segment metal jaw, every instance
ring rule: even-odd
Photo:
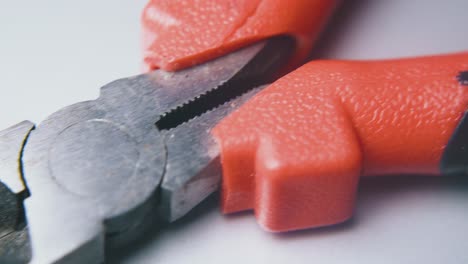
[[[0,132],[0,257],[0,262],[10,263],[25,262],[29,260],[31,255],[27,231],[25,226],[24,219],[23,200],[28,196],[28,192],[22,178],[22,167],[21,162],[22,151],[29,134],[34,127],[31,122],[25,121]]]
[[[24,149],[23,161],[24,177],[31,194],[24,202],[31,242],[33,263],[100,263],[104,261],[104,242],[119,245],[127,243],[136,236],[143,219],[157,213],[158,218],[172,221],[184,215],[212,192],[218,188],[221,172],[219,161],[219,150],[208,132],[216,123],[259,90],[254,90],[234,99],[232,98],[250,89],[273,80],[292,52],[292,42],[286,38],[276,38],[235,52],[207,63],[174,73],[158,71],[113,82],[103,87],[97,100],[79,103],[65,108],[50,116],[32,132]]]

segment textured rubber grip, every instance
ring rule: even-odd
[[[335,224],[346,220],[352,216],[355,200],[358,180],[361,175],[408,174],[440,175],[439,167],[442,153],[468,105],[468,87],[456,78],[461,72],[468,69],[468,53],[382,61],[316,61],[309,63],[272,84],[215,127],[212,132],[220,145],[223,170],[222,201],[222,211],[229,213],[253,208],[260,224],[270,231],[284,231]]]
[[[307,56],[317,36],[321,31],[337,4],[338,0],[202,0],[186,0],[182,1],[166,0],[151,0],[144,10],[142,19],[144,60],[145,67],[149,70],[160,68],[171,71],[194,65],[225,54],[260,40],[279,35],[289,35],[295,38],[297,46],[295,55],[291,63],[296,65]]]

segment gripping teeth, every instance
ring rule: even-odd
[[[214,89],[199,95],[170,110],[166,112],[161,115],[156,123],[157,130],[164,131],[170,130],[190,121],[191,120],[206,113],[224,103],[224,102],[217,103],[208,101],[204,99],[207,95],[209,97],[210,92],[219,89]]]
[[[248,57],[241,54],[237,56],[244,61],[248,58],[248,62],[240,68],[238,72],[228,79],[224,81],[220,81],[219,85],[215,85],[210,89],[205,92],[162,114],[156,123],[156,127],[160,130],[170,130],[188,121],[220,106],[248,92],[258,86],[271,82],[276,78],[280,68],[285,64],[294,48],[294,41],[286,37],[280,37],[269,40],[266,44],[258,44],[259,46],[253,46],[253,53],[247,52]]]
[[[194,118],[201,115],[206,112],[218,106],[215,102],[204,99],[206,96],[210,97],[210,93],[219,90],[219,86],[194,97],[170,110],[162,114],[159,119],[156,123],[156,127],[160,130],[169,130],[176,127],[181,124],[185,123]]]
[[[191,120],[196,117],[200,116],[207,112],[216,108],[249,91],[260,83],[239,79],[222,83],[217,87],[197,96],[165,113],[161,115],[159,119],[156,123],[156,127],[160,130],[169,130]]]

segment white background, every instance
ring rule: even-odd
[[[468,263],[468,181],[463,179],[398,177],[382,179],[367,179],[362,181],[356,213],[352,220],[340,226],[280,235],[266,233],[260,229],[251,212],[227,217],[219,214],[216,198],[211,198],[185,219],[160,232],[148,235],[145,243],[137,244],[131,249],[123,250],[111,258],[114,262],[140,263],[333,263]],[[96,98],[100,86],[116,78],[137,74],[140,69],[139,28],[139,15],[146,0],[86,0],[74,1],[46,0],[12,1],[0,0],[0,129],[26,119],[38,122],[59,108],[80,101]],[[351,58],[355,59],[386,58],[468,50],[468,1],[391,0],[348,1],[338,14],[315,51],[313,58]]]

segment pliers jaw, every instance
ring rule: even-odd
[[[210,133],[212,127],[261,89],[255,87],[272,81],[288,61],[293,51],[293,41],[285,36],[262,42],[192,68],[172,73],[160,70],[134,77],[119,80],[104,86],[98,99],[80,103],[67,107],[50,116],[29,135],[20,162],[24,172],[23,176],[31,195],[24,203],[31,240],[33,262],[99,262],[104,260],[104,245],[124,245],[146,230],[140,226],[144,219],[161,219],[170,222],[181,217],[219,187],[221,172],[218,147]]]
[[[222,173],[222,169],[220,159],[220,150],[217,143],[211,135],[210,130],[214,126],[225,116],[236,109],[265,87],[260,86],[206,113],[178,126],[165,133],[165,139],[168,155],[168,159],[166,165],[166,171],[161,186],[161,200],[160,204],[161,218],[167,222],[172,222],[182,217],[212,193],[219,189]]]
[[[28,233],[25,224],[23,202],[24,199],[29,196],[29,192],[23,180],[23,170],[21,161],[23,152],[23,148],[31,131],[34,127],[34,124],[28,121],[24,121],[14,126],[0,132],[0,252],[1,260],[8,263],[21,262],[26,262],[31,256]]]
[[[293,52],[294,42],[286,37],[279,37],[255,45],[236,52],[219,59],[224,61],[217,66],[224,71],[229,71],[231,76],[227,79],[223,78],[215,85],[204,85],[197,95],[192,95],[184,102],[163,115],[156,123],[164,135],[168,155],[166,163],[166,169],[161,185],[161,198],[160,207],[162,211],[161,217],[169,223],[182,217],[202,201],[210,194],[219,188],[222,172],[219,156],[220,152],[218,146],[210,132],[213,127],[226,116],[235,110],[262,89],[266,83],[273,81],[284,67]],[[198,71],[214,72],[212,70],[203,70],[204,65],[200,65]]]

